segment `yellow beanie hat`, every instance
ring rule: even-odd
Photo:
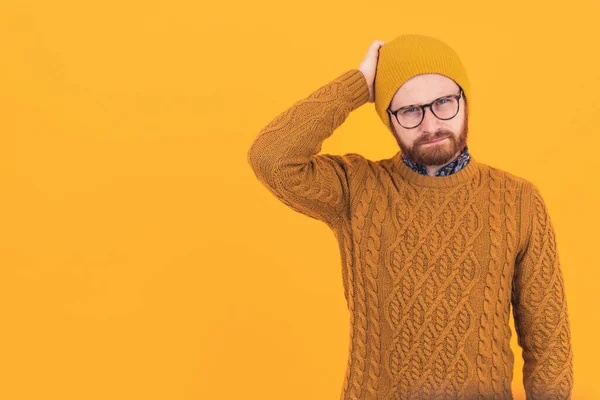
[[[398,37],[380,47],[374,85],[374,100],[376,111],[388,129],[393,133],[390,116],[387,111],[392,99],[399,88],[408,80],[417,75],[433,73],[443,75],[455,81],[463,90],[468,102],[470,115],[472,108],[472,102],[470,84],[465,68],[455,51],[447,44],[435,38],[429,36],[413,34],[407,34]]]

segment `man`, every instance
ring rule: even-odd
[[[403,35],[386,44],[375,40],[359,68],[350,70],[280,114],[261,131],[248,152],[248,160],[256,176],[271,192],[292,209],[325,222],[334,232],[340,246],[345,295],[351,320],[350,350],[341,399],[512,399],[511,386],[514,363],[509,322],[511,305],[524,361],[523,378],[527,399],[571,399],[573,380],[573,357],[565,291],[552,222],[539,189],[529,181],[475,160],[467,149],[468,111],[473,105],[469,80],[460,59],[450,47],[437,39],[420,35]],[[373,101],[377,112],[402,149],[391,158],[373,161],[354,153],[342,155],[318,154],[322,144],[355,108]]]

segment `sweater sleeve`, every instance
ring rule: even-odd
[[[538,188],[529,181],[524,196],[524,218],[528,220],[524,245],[517,258],[512,293],[512,301],[515,326],[524,361],[523,372],[523,382],[527,400],[571,399],[571,394],[573,383],[573,355],[567,304],[564,284],[556,241],[554,228],[546,205]]]
[[[281,201],[296,211],[325,222],[330,223],[349,207],[350,193],[348,181],[352,166],[352,160],[360,156],[356,154],[339,155],[319,154],[323,141],[330,136],[336,128],[344,122],[350,112],[367,102],[369,98],[369,88],[365,77],[360,70],[353,68],[294,104],[265,126],[254,140],[247,154],[247,160],[259,181]]]

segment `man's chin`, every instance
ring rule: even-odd
[[[459,142],[464,144],[458,147],[452,137],[450,140],[445,140],[437,144],[423,144],[425,143],[414,144],[412,148],[407,151],[407,149],[396,136],[397,143],[406,157],[419,164],[425,166],[442,166],[451,162],[458,154],[462,149],[466,143],[466,131]]]
[[[440,166],[448,164],[452,159],[452,156],[447,156],[443,157],[428,157],[420,158],[417,160],[417,164],[418,163],[425,166]]]
[[[423,165],[430,166],[435,166],[444,165],[450,162],[455,155],[455,152],[451,152],[448,146],[443,146],[446,148],[442,149],[427,149],[428,146],[423,146],[421,144],[415,158],[417,162]],[[438,145],[439,147],[444,145],[442,144]]]

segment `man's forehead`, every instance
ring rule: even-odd
[[[395,108],[403,107],[407,105],[422,104],[428,103],[440,97],[453,94],[458,94],[459,86],[455,81],[443,75],[437,74],[423,74],[414,77],[404,83],[397,91],[394,95],[391,103],[395,105]]]

